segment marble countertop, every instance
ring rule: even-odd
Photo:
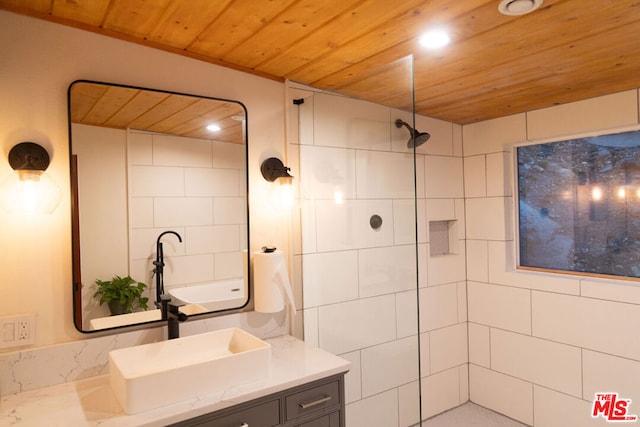
[[[295,386],[347,371],[350,366],[348,361],[305,343],[291,336],[286,335],[265,340],[272,345],[271,368],[271,376],[266,380],[227,389],[223,391],[202,396],[141,413],[130,415],[124,413],[110,387],[108,375],[102,375],[67,383],[4,396],[0,401],[0,426],[127,426],[163,426],[222,409]],[[166,393],[172,393],[169,384]]]

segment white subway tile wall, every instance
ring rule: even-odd
[[[597,418],[585,417],[585,414],[591,413],[593,404],[589,401],[577,398],[546,388],[534,385],[533,401],[535,402],[533,416],[535,420],[535,426],[548,427],[558,426],[571,427],[611,426],[612,424],[602,417]]]
[[[530,294],[529,290],[469,281],[468,286],[469,310],[469,320],[473,322],[514,331],[526,334],[530,334],[531,329]]]
[[[348,405],[347,410],[347,425],[360,426],[376,426],[399,427],[399,408],[403,403],[399,401],[399,389],[395,388],[373,396],[359,400]],[[409,395],[410,398],[415,398],[415,395]]]
[[[303,293],[304,307],[315,307],[358,299],[358,251],[336,251],[336,252],[316,253],[308,254],[302,257],[302,279],[305,287]]]
[[[487,197],[487,164],[486,156],[482,155],[477,156],[473,156],[465,157],[463,164],[465,197],[469,198],[476,197]]]
[[[627,126],[636,126],[638,122],[638,98],[637,89],[627,91],[582,101],[538,110],[527,113],[527,139],[532,140],[547,138],[554,138],[578,134],[618,129]]]
[[[640,323],[640,306],[576,296],[561,295],[539,292],[533,292],[533,330],[536,335],[544,338],[634,359],[640,361],[640,340],[629,339],[637,334]],[[558,327],[559,322],[563,327]]]
[[[294,231],[300,261],[294,274],[303,280],[304,339],[353,362],[346,384],[348,425],[373,427],[408,426],[418,422],[421,403],[425,418],[468,401],[468,370],[465,257],[464,196],[461,127],[438,120],[417,116],[415,128],[431,134],[429,142],[418,148],[414,167],[413,150],[406,148],[410,133],[404,128],[397,129],[393,123],[398,117],[413,125],[411,114],[365,102],[323,93],[296,91],[296,97],[304,96],[305,102],[298,106],[298,132],[288,150],[299,155],[299,228]],[[429,258],[428,218],[452,222],[451,254]],[[423,403],[419,401],[418,361],[425,381]],[[370,220],[373,215],[382,217],[380,228],[371,227]],[[421,306],[418,320],[418,297]]]
[[[420,401],[416,396],[420,395],[419,383],[418,381],[414,381],[398,388],[399,404],[399,426],[412,426],[419,423],[419,410]]]
[[[529,382],[476,365],[470,363],[469,370],[470,400],[473,402],[529,425],[533,425],[533,385]]]
[[[603,390],[614,390],[622,396],[628,396],[632,399],[637,393],[637,388],[640,381],[640,364],[633,360],[592,351],[583,350],[583,364],[585,373],[583,379],[583,392],[584,396],[593,396],[597,393]]]
[[[362,349],[361,356],[362,395],[368,397],[400,386],[415,381],[418,377],[418,341],[413,337],[405,338]]]
[[[490,333],[491,359],[491,369],[518,378],[562,392],[575,396],[581,396],[581,353],[579,348],[504,330],[493,328]]]
[[[591,418],[593,401],[597,392],[617,392],[621,398],[632,399],[630,414],[638,414],[640,398],[640,342],[637,338],[640,321],[640,287],[633,282],[516,270],[515,217],[512,146],[523,142],[609,132],[638,127],[638,91],[634,90],[593,99],[469,125],[463,127],[467,234],[467,263],[468,287],[470,400],[534,427],[609,425],[603,417]]]
[[[438,372],[422,378],[421,386],[422,400],[422,414],[423,418],[428,418],[454,407],[458,406],[469,398],[466,395],[462,396],[460,391],[464,389],[461,384],[468,379],[460,374],[466,372],[456,367],[444,371]]]
[[[394,244],[400,245],[403,244],[411,245],[415,244],[416,238],[416,207],[417,209],[417,217],[421,218],[425,218],[426,214],[426,199],[417,200],[417,205],[414,200],[405,199],[393,200],[393,217],[394,223],[393,227],[394,233]],[[418,225],[418,242],[423,243],[427,241],[426,221],[421,221]]]
[[[396,329],[397,337],[400,338],[418,334],[418,311],[410,308],[417,305],[417,293],[416,289],[411,291],[396,293]]]
[[[431,348],[430,355],[430,370],[435,373],[466,364],[468,360],[467,337],[467,327],[466,323],[457,323],[455,325],[431,331],[429,335],[429,343]]]
[[[407,261],[415,237],[413,200],[403,185],[412,173],[405,156],[407,132],[392,125],[397,116],[408,122],[410,115],[354,100],[308,91],[306,107],[300,107],[299,141],[290,148],[299,152],[301,173],[300,228],[297,235],[304,287],[305,338],[356,361],[348,378],[348,421],[354,425],[410,425],[417,422],[417,382],[409,379],[406,370],[389,369],[389,379],[371,367],[384,367],[419,347],[421,353],[423,417],[428,417],[470,400],[532,426],[605,425],[604,419],[592,419],[590,410],[596,391],[618,391],[623,398],[640,398],[640,346],[635,338],[640,320],[640,288],[633,283],[517,270],[516,260],[512,145],[528,141],[638,127],[638,90],[469,125],[463,127],[418,116],[415,128],[432,133],[432,140],[417,150],[418,272],[420,319],[414,309],[416,296],[410,272],[414,259]],[[457,250],[446,256],[429,255],[428,221],[456,221]],[[367,224],[372,212],[383,217],[383,226],[376,231]],[[380,405],[385,404],[385,415],[380,414]],[[337,205],[336,191],[343,197]]]

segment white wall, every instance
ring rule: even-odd
[[[66,90],[75,79],[88,79],[239,100],[248,108],[248,120],[251,221],[251,240],[257,248],[269,243],[286,249],[288,242],[288,224],[266,207],[265,194],[270,185],[259,174],[260,160],[273,155],[281,155],[284,148],[284,129],[283,84],[194,60],[7,12],[0,11],[0,142],[4,160],[12,146],[23,141],[34,141],[46,147],[52,159],[48,172],[63,190],[63,200],[53,215],[29,218],[15,217],[0,211],[0,293],[2,297],[0,316],[33,312],[36,316],[36,347],[87,338],[77,332],[73,326],[71,285],[72,281],[71,258],[67,112]],[[7,161],[0,159],[0,177],[11,172]]]
[[[513,178],[511,145],[527,141],[542,141],[579,135],[602,133],[638,128],[638,92],[633,90],[616,94],[465,126],[463,130],[467,236],[470,397],[472,401],[536,427],[606,425],[604,419],[591,419],[591,406],[596,392],[619,392],[621,398],[632,399],[631,414],[640,414],[640,341],[637,336],[640,323],[640,287],[637,283],[553,274],[545,274],[515,270]]]

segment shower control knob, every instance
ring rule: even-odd
[[[370,217],[370,221],[369,222],[372,229],[376,230],[380,228],[383,222],[382,218],[379,215],[375,214]]]

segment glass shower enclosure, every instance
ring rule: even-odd
[[[461,150],[455,153],[452,127],[447,123],[415,116],[413,105],[413,57],[408,57],[381,67],[382,73],[359,76],[334,88],[334,93],[289,83],[290,118],[288,160],[296,177],[297,199],[293,208],[294,271],[298,282],[302,283],[302,308],[297,319],[306,341],[349,360],[353,364],[346,378],[347,426],[416,426],[423,419],[467,401],[466,313],[463,265],[461,278],[437,271],[444,266],[438,257],[450,266],[453,257],[464,264],[464,243],[459,234],[456,212],[462,223],[461,194],[439,195],[442,183],[428,182],[425,165],[438,162],[443,155],[461,160]],[[351,90],[365,87],[377,102],[359,100],[348,96]],[[415,144],[419,132],[433,132],[430,142]],[[403,89],[391,93],[387,83],[392,81]],[[430,248],[428,234],[437,238],[436,247]],[[453,358],[448,354],[452,344],[455,349]],[[433,205],[434,211],[430,217],[427,205]]]

